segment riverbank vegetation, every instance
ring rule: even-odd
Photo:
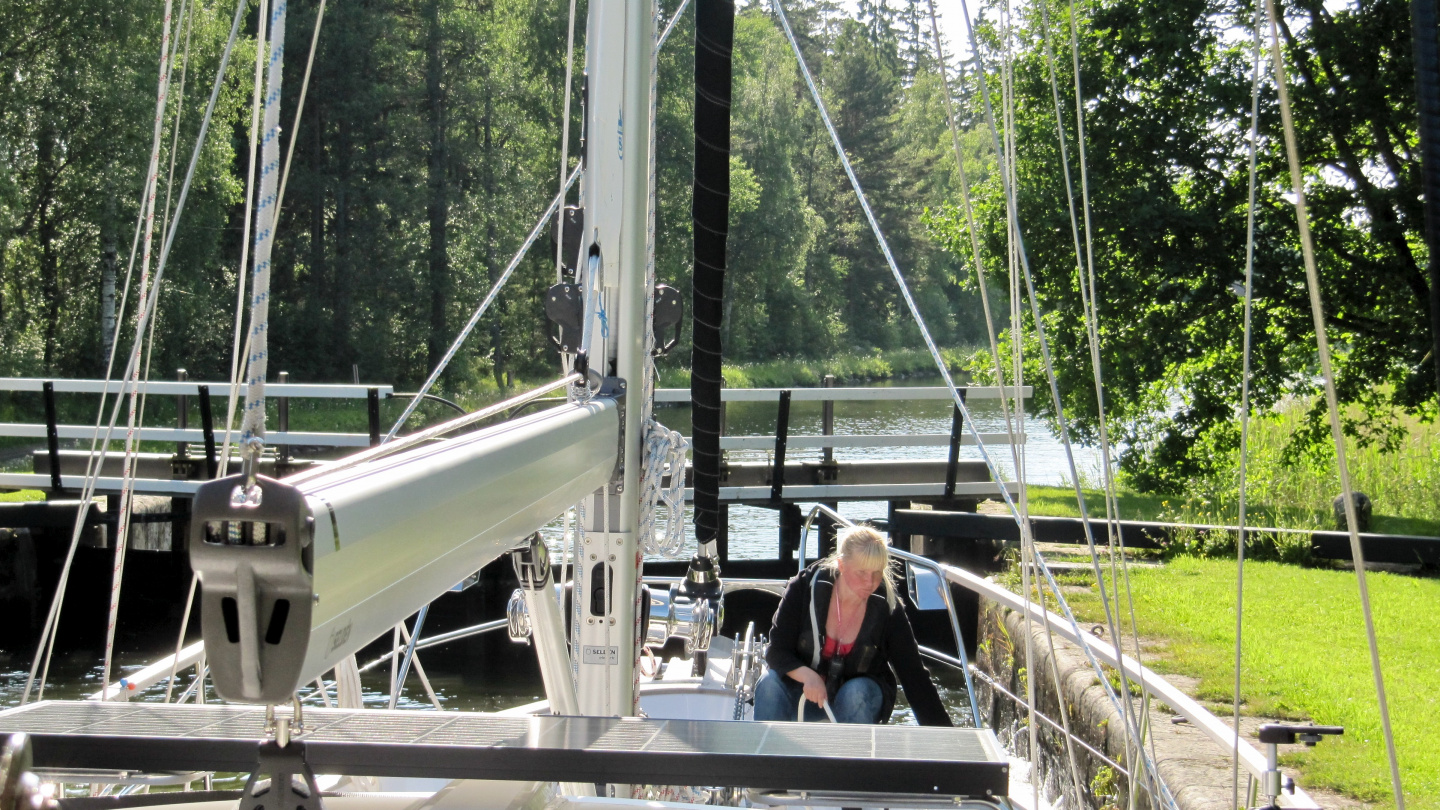
[[[1344,737],[1330,737],[1314,748],[1290,747],[1281,760],[1302,769],[1302,786],[1325,786],[1382,806],[1391,806],[1389,771],[1354,573],[1254,561],[1246,566],[1243,629],[1242,712],[1249,715],[1345,726]],[[1156,643],[1144,662],[1154,670],[1198,678],[1197,694],[1218,716],[1229,717],[1233,694],[1236,573],[1233,561],[1179,557],[1160,567],[1133,567],[1129,574],[1140,635]],[[1432,743],[1440,709],[1433,696],[1440,692],[1440,615],[1421,606],[1440,604],[1440,580],[1371,572],[1368,581],[1408,807],[1440,809],[1440,751]],[[1100,623],[1106,618],[1092,579],[1090,587],[1067,587],[1066,598],[1082,620]]]
[[[1247,466],[1247,525],[1299,529],[1336,529],[1333,501],[1341,490],[1333,452],[1296,452],[1291,438],[1308,424],[1309,403],[1296,399],[1252,420]],[[1354,488],[1370,497],[1374,510],[1369,530],[1380,533],[1440,536],[1440,424],[1412,417],[1399,417],[1397,429],[1388,443],[1347,439],[1347,458]],[[1194,476],[1178,494],[1145,493],[1122,477],[1118,500],[1121,519],[1235,526],[1238,520],[1238,484],[1239,448],[1216,448],[1212,474]],[[1073,487],[1030,487],[1030,504],[1034,514],[1079,516]],[[1227,539],[1208,542],[1192,538],[1180,546],[1188,552],[1233,556],[1233,542]],[[1098,481],[1082,477],[1090,515],[1104,517],[1104,502]]]
[[[1042,0],[1016,13],[1014,38],[1007,42],[998,23],[981,29],[981,50],[997,64],[1007,49],[1014,50],[1014,130],[1019,218],[1038,303],[1073,436],[1093,441],[1099,433],[1094,375],[1101,372],[1111,439],[1126,448],[1119,461],[1136,489],[1185,496],[1199,480],[1225,477],[1227,460],[1239,442],[1234,420],[1241,387],[1247,223],[1252,4],[1163,2],[1159,7],[1118,0],[1071,5]],[[1440,362],[1430,321],[1408,5],[1401,0],[1291,4],[1279,20],[1328,332],[1347,433],[1359,443],[1393,444],[1415,419],[1433,420]],[[1251,403],[1259,414],[1296,399],[1313,405],[1319,389],[1319,368],[1276,92],[1267,75],[1259,102]],[[995,278],[1009,268],[1004,197],[996,172],[974,190],[982,258]],[[1309,407],[1287,438],[1289,455],[1320,452],[1331,441],[1323,407]],[[972,256],[968,219],[958,206],[931,213],[932,230],[957,256]],[[1080,213],[1076,87],[1082,85],[1088,208],[1081,223],[1071,221],[1065,199]],[[1029,301],[1020,333],[1003,336],[1025,347],[1027,381],[1045,379]],[[1099,368],[1092,366],[1084,306],[1088,294],[1097,309]],[[976,375],[993,375],[993,362],[977,356]],[[1071,172],[1066,179],[1057,113]],[[1051,414],[1050,399],[1037,396],[1036,407]],[[973,121],[985,120],[971,95]]]

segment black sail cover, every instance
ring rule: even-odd
[[[693,314],[693,341],[691,374],[694,513],[697,541],[702,544],[717,540],[719,528],[719,505],[722,354],[721,333],[728,230],[729,196],[730,120],[734,7],[732,0],[696,0],[695,93],[694,122],[695,146],[692,211],[694,255],[692,310]]]

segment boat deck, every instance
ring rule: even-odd
[[[848,791],[995,798],[1007,795],[1008,763],[991,730],[875,725],[848,725],[543,716],[513,717],[456,712],[308,709],[305,715],[305,756],[315,772],[380,776],[725,786],[771,789]],[[254,770],[265,711],[258,707],[48,701],[0,712],[0,734],[23,732],[32,735],[36,768],[242,772]]]

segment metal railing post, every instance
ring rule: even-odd
[[[213,479],[217,476],[218,468],[212,406],[209,385],[199,385],[198,390],[199,405],[204,441],[206,465],[206,479]]]
[[[784,483],[785,460],[788,437],[788,426],[792,391],[787,389],[781,392],[778,405],[771,490],[771,500],[778,504],[782,498]]]
[[[277,397],[277,424],[278,432],[288,433],[290,429],[289,418],[289,396]],[[278,445],[278,451],[276,475],[282,477],[291,460],[291,446],[288,442]],[[282,385],[289,383],[289,376],[288,371],[280,371],[278,375],[278,382]]]
[[[46,424],[47,448],[50,467],[51,488],[53,493],[57,495],[63,493],[58,442],[58,434],[54,385],[53,381],[45,380],[42,386]]]
[[[184,394],[179,394],[176,402],[177,412],[177,428],[181,430],[188,429],[188,396]],[[186,461],[188,454],[188,442],[181,440],[176,442],[176,461],[182,463]],[[179,367],[176,371],[177,381],[184,383],[188,380],[187,370]]]

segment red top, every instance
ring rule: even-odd
[[[827,637],[824,643],[822,653],[822,658],[827,659],[831,659],[837,656],[845,656],[853,649],[854,641],[841,645],[835,637]]]

